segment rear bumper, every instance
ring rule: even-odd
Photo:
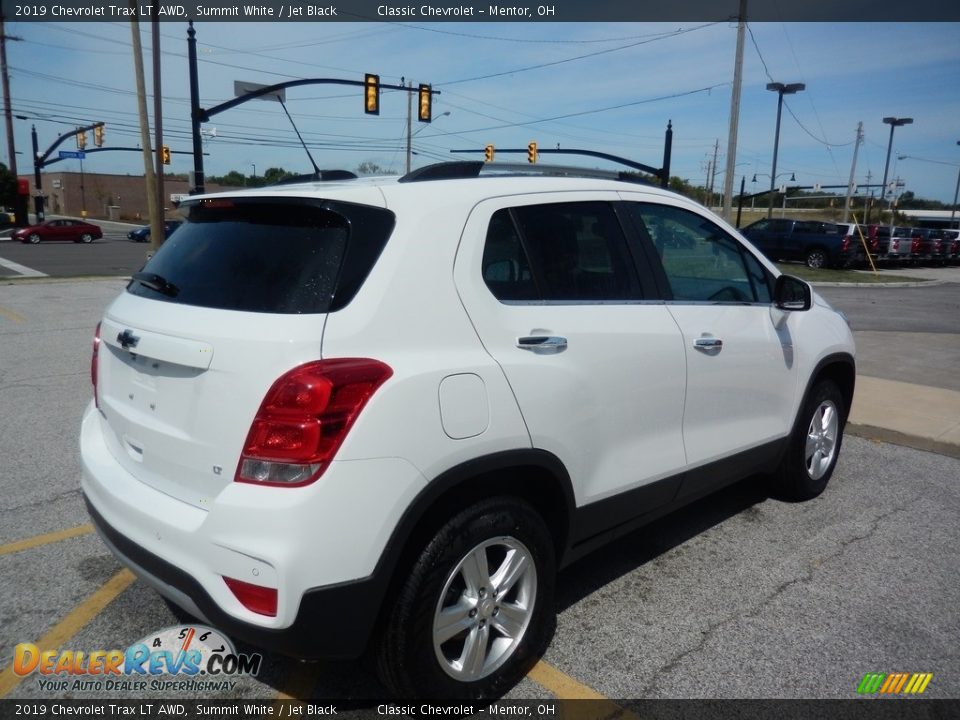
[[[386,586],[386,579],[374,576],[352,582],[308,590],[302,597],[298,614],[292,625],[282,629],[268,629],[244,622],[225,613],[193,577],[134,543],[108,524],[85,495],[85,501],[93,524],[109,549],[140,578],[170,600],[188,612],[223,632],[232,639],[238,639],[260,648],[303,659],[355,659],[363,654],[373,630]]]
[[[361,655],[373,631],[392,568],[381,561],[400,515],[423,486],[422,476],[408,462],[395,458],[335,462],[318,482],[303,488],[263,488],[247,484],[229,483],[200,508],[147,485],[128,472],[112,455],[104,436],[112,431],[91,402],[81,428],[81,487],[92,519],[108,547],[142,579],[174,603],[233,637],[267,649],[302,658],[352,658]],[[228,589],[224,576],[278,589],[277,617],[260,616],[244,607]]]

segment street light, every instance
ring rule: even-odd
[[[759,175],[772,178],[771,184],[771,188],[775,185],[776,179],[789,175],[789,182],[796,182],[795,173],[790,171],[786,171],[775,176],[775,178],[765,173],[754,173],[751,183],[757,183],[757,176]],[[751,197],[751,210],[753,210],[755,195]],[[771,206],[772,204],[773,194],[771,190],[769,194]],[[768,212],[768,218],[771,216]],[[784,200],[786,195],[784,192]]]
[[[765,88],[769,91],[773,91],[778,93],[777,117],[776,121],[775,138],[768,205],[768,219],[772,217],[774,185],[777,173],[776,172],[783,97],[786,94],[793,94],[805,90],[805,83],[793,83],[789,84],[777,83],[768,83]]]
[[[884,174],[881,187],[882,199],[885,195],[887,190],[887,182],[892,144],[895,127],[914,123],[912,118],[907,118],[885,117],[882,122],[890,125],[890,132],[886,157]],[[890,224],[893,225],[893,216],[891,212],[890,219]],[[888,210],[890,206],[888,203]]]
[[[957,208],[958,196],[960,196],[960,171],[958,171],[958,176],[950,219],[950,227],[953,227],[955,217]],[[957,141],[957,145],[960,145],[960,141]]]

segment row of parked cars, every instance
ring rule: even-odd
[[[804,261],[811,268],[834,267],[842,268],[865,264],[867,260],[866,246],[874,263],[889,264],[938,263],[943,264],[960,262],[960,230],[913,228],[875,224],[859,226],[853,223],[834,223],[822,221],[779,218],[759,220],[743,229],[742,233],[771,259]]]
[[[960,230],[950,229],[912,228],[881,225],[872,225],[864,228],[865,237],[873,259],[883,262],[904,263],[928,262],[945,264],[960,262]]]

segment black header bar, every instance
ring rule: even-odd
[[[609,22],[698,22],[725,21],[736,17],[740,0],[591,0],[546,0],[542,2],[447,2],[434,0],[430,2],[367,0],[257,0],[247,3],[230,0],[212,0],[180,2],[158,2],[154,11],[152,0],[143,0],[132,10],[127,0],[37,0],[33,2],[2,0],[3,13],[7,22],[83,21],[98,22],[129,19],[134,11],[142,22],[150,20],[155,16],[161,21],[294,22]],[[948,0],[804,0],[797,2],[780,2],[772,0],[751,0],[748,4],[748,22],[851,22],[851,32],[868,32],[864,27],[875,21],[900,22],[960,21],[960,1]]]

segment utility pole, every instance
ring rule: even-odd
[[[849,217],[851,199],[853,192],[854,181],[859,147],[864,138],[863,133],[863,124],[861,120],[858,124],[854,151],[845,202],[843,218],[843,222],[846,223]]]
[[[4,111],[9,161],[9,169],[15,180],[18,178],[18,174],[10,97],[9,78],[6,51],[6,40],[18,41],[22,38],[7,35],[5,31],[5,18],[0,10],[0,75],[2,75],[2,83],[4,102]],[[27,219],[21,215],[25,209],[21,196],[17,195],[16,212],[16,225],[27,225]]]
[[[713,159],[711,167],[710,182],[710,205],[707,207],[712,207],[715,184],[715,179],[717,167],[717,162],[719,146],[719,140],[717,137],[715,144]]]
[[[151,17],[151,30],[153,77],[155,145],[154,162],[156,170],[156,200],[159,220],[160,234],[156,233],[152,226],[151,233],[151,247],[154,252],[162,245],[165,239],[164,222],[164,169],[162,159],[163,136],[162,111],[161,57],[160,48],[159,19],[158,14],[160,0],[153,0],[153,9]]]
[[[733,85],[731,99],[729,127],[727,149],[727,157],[722,206],[722,217],[729,221],[732,214],[732,203],[733,181],[735,172],[738,136],[738,124],[741,101],[742,71],[746,22],[747,0],[740,0],[738,15],[738,26]]]
[[[410,173],[412,162],[412,101],[413,103],[412,93],[408,91],[407,94],[407,127],[406,150],[406,173]],[[405,84],[404,79],[400,79],[402,83]],[[408,85],[412,88],[412,82]]]
[[[869,191],[869,196],[865,196],[864,224],[869,224],[870,212],[873,202],[873,190],[871,187]],[[871,184],[872,172],[868,170],[866,177],[868,186]]]
[[[135,71],[135,76],[140,127],[149,220],[151,231],[151,242],[152,246],[163,233],[163,224],[157,206],[156,186],[151,148],[146,98],[143,61],[139,22],[135,13],[131,19],[131,26]],[[136,0],[131,0],[131,7],[137,12]]]
[[[10,171],[16,179],[18,174],[17,167],[10,98],[9,78],[6,51],[6,40],[22,40],[18,37],[7,36],[5,30],[5,18],[0,11],[0,73],[2,77],[4,100],[4,112],[6,128]]]

